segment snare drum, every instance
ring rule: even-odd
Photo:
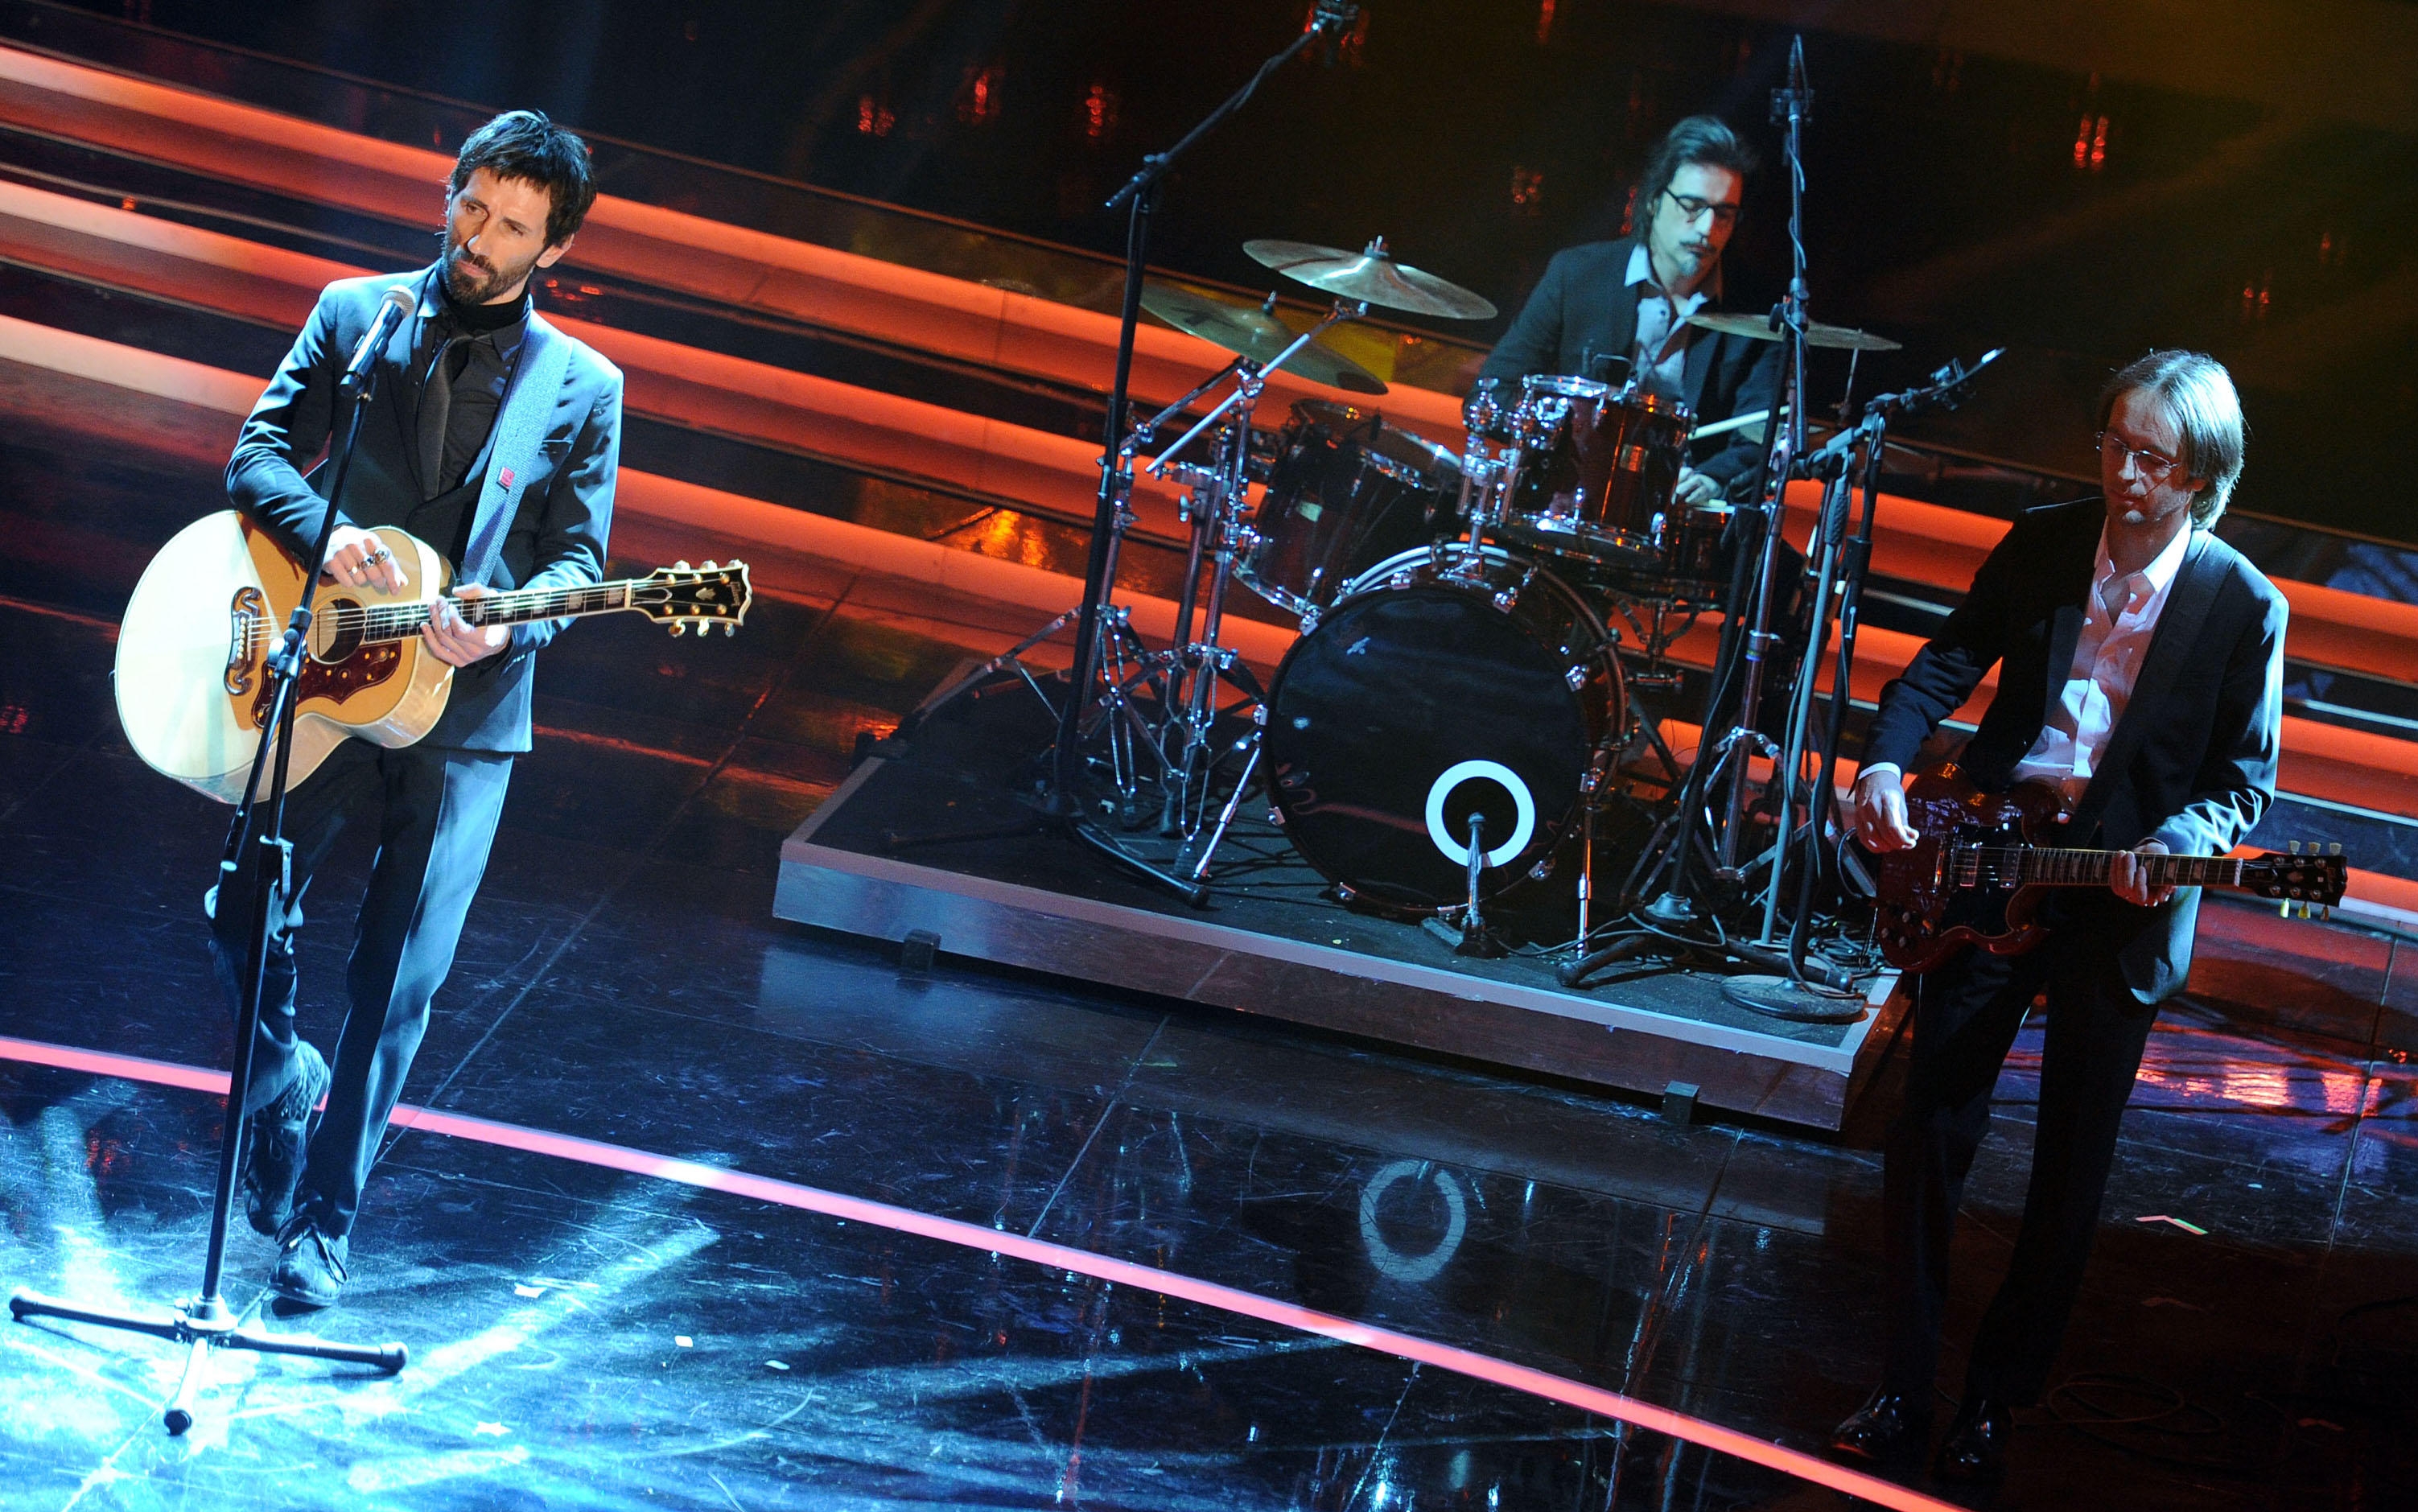
[[[1572,376],[1538,374],[1523,378],[1523,395],[1513,420],[1515,454],[1500,533],[1537,549],[1590,561],[1654,567],[1660,565],[1675,525],[1672,503],[1693,420],[1685,403],[1648,392],[1611,389],[1607,384]]]
[[[1432,538],[1441,527],[1448,528],[1455,486],[1452,453],[1385,421],[1380,414],[1348,405],[1314,400],[1296,403],[1269,469],[1265,495],[1242,537],[1233,575],[1261,597],[1308,620],[1333,602],[1342,585],[1357,572]]]
[[[1516,886],[1551,855],[1577,815],[1584,780],[1599,749],[1625,717],[1625,695],[1614,643],[1586,600],[1537,560],[1497,549],[1446,545],[1407,552],[1363,573],[1285,657],[1269,690],[1264,741],[1275,802],[1294,848],[1315,868],[1355,898],[1400,915],[1427,915],[1466,901],[1471,817],[1481,814],[1482,898]]]

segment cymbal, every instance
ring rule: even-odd
[[[1699,312],[1685,318],[1688,325],[1737,336],[1760,340],[1779,341],[1781,332],[1772,328],[1768,315],[1756,313]],[[1805,343],[1812,347],[1877,352],[1901,349],[1902,344],[1857,328],[1810,323]]]
[[[1275,359],[1299,334],[1259,306],[1235,304],[1169,283],[1152,281],[1145,283],[1141,302],[1146,310],[1173,327],[1263,365]],[[1363,394],[1379,395],[1388,391],[1385,383],[1352,359],[1314,341],[1294,354],[1281,371],[1316,382]]]
[[[1487,319],[1496,314],[1496,308],[1481,296],[1428,273],[1396,263],[1381,236],[1357,253],[1324,246],[1285,240],[1259,239],[1245,242],[1244,252],[1258,262],[1300,282],[1349,299],[1419,313],[1459,319]]]

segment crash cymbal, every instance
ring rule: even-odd
[[[1263,365],[1275,359],[1299,334],[1262,307],[1232,303],[1172,284],[1153,281],[1145,283],[1142,298],[1144,308],[1170,325]],[[1292,357],[1282,371],[1309,380],[1362,394],[1382,395],[1388,387],[1374,374],[1344,356],[1313,341]]]
[[[1396,263],[1381,236],[1358,254],[1320,245],[1261,238],[1244,243],[1244,251],[1257,262],[1303,283],[1348,299],[1418,313],[1459,319],[1489,319],[1496,313],[1495,307],[1481,296],[1428,273]]]
[[[1902,344],[1859,329],[1812,323],[1807,329],[1806,344],[1812,347],[1877,352],[1901,349]],[[1768,314],[1700,312],[1686,318],[1686,324],[1720,332],[1758,340],[1780,340],[1780,332],[1771,327]]]

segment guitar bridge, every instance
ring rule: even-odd
[[[254,685],[256,670],[255,648],[268,619],[268,606],[264,592],[256,587],[246,586],[236,590],[230,604],[230,643],[222,684],[226,693],[238,697],[251,692]]]

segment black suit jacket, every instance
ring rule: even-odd
[[[2074,813],[2072,845],[2127,848],[2155,835],[2177,854],[2223,855],[2253,828],[2273,799],[2280,739],[2282,660],[2288,613],[2285,598],[2244,557],[2209,531],[2195,530],[2126,706]],[[2039,735],[2062,691],[2080,634],[2106,506],[2091,499],[2027,511],[1984,562],[1965,600],[1883,695],[1865,741],[1864,761],[1911,768],[1923,739],[1971,695],[1993,663],[2000,666],[1997,694],[1961,759],[1968,777],[1986,789],[2000,790]],[[2109,894],[2076,895],[2061,911],[2073,924],[2112,943],[2126,985],[2143,1002],[2157,1002],[2181,988],[2188,972],[2199,893],[2192,888],[2158,909],[2138,909]]]
[[[240,432],[225,476],[230,499],[300,556],[316,541],[330,471],[322,458],[339,419],[336,383],[389,287],[409,283],[419,295],[418,313],[404,322],[378,359],[375,395],[363,419],[340,508],[340,524],[401,527],[422,501],[415,420],[418,388],[410,359],[436,308],[432,268],[413,273],[343,280],[329,285]],[[484,584],[498,590],[530,587],[578,587],[602,580],[617,472],[622,387],[620,371],[590,348],[548,327],[532,312],[519,361],[528,366],[539,340],[569,344],[570,360],[560,385],[551,395],[509,391],[494,427],[498,434],[516,405],[544,406],[543,441],[526,477],[517,477],[518,501]],[[567,620],[514,624],[505,650],[456,672],[444,714],[421,744],[504,752],[529,749],[531,660]],[[495,436],[472,470],[471,489],[495,486],[497,469]]]
[[[1502,379],[1516,399],[1517,379],[1534,374],[1587,374],[1591,359],[1601,355],[1628,359],[1637,338],[1639,288],[1625,282],[1634,239],[1573,246],[1555,254],[1510,328],[1481,367],[1479,377]],[[1771,406],[1779,395],[1781,344],[1698,329],[1690,340],[1685,360],[1684,398],[1700,420],[1717,420]],[[1763,454],[1762,428],[1751,426],[1705,444],[1706,453],[1691,464],[1724,486],[1756,469]]]

